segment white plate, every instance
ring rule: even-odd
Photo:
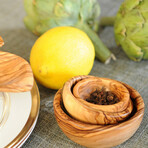
[[[5,147],[17,147],[22,145],[29,136],[33,130],[35,126],[37,120],[39,109],[40,102],[39,93],[36,85],[35,83],[31,92],[17,93],[6,93],[5,95],[5,99],[1,99],[4,98],[3,93],[0,93],[0,148]],[[6,118],[1,118],[4,116]]]
[[[35,127],[37,120],[38,116],[33,124],[31,129],[30,127],[30,131],[29,129],[28,131],[24,137],[23,136],[22,141],[21,139],[17,145],[16,143],[16,147],[21,147],[29,137],[30,136],[32,132]]]

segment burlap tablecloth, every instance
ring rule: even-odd
[[[124,143],[116,147],[127,148],[148,148],[148,112],[147,108],[148,104],[148,61],[143,61],[139,63],[134,62],[128,59],[124,53],[121,48],[117,47],[114,40],[113,27],[108,27],[100,31],[100,36],[103,41],[112,51],[117,57],[117,61],[113,61],[109,64],[105,65],[96,60],[95,61],[94,66],[90,74],[95,76],[106,77],[122,81],[130,85],[136,89],[140,92],[144,100],[146,108],[145,113],[142,124],[138,130],[134,135],[134,136]],[[5,42],[5,46],[0,50],[8,51],[16,54],[24,58],[29,61],[29,57],[31,48],[37,38],[36,36],[35,36],[25,28],[23,21],[25,14],[23,6],[23,0],[0,0],[0,35],[4,38]],[[40,92],[41,100],[40,112],[37,124],[33,132],[29,138],[22,147],[25,148],[45,148],[49,147],[64,148],[73,148],[77,147],[77,148],[81,147],[70,140],[66,137],[60,129],[57,124],[54,116],[53,105],[53,99],[56,91],[51,90],[44,87],[38,84]],[[109,15],[107,16],[115,15],[120,5],[123,0],[98,0],[100,3],[102,15]]]

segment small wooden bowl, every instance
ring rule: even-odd
[[[100,147],[103,148],[108,147],[112,147],[120,144],[124,142],[130,138],[136,131],[140,125],[141,122],[144,114],[144,103],[142,98],[138,92],[127,84],[121,83],[128,89],[130,96],[130,97],[133,103],[133,110],[130,116],[124,121],[120,123],[112,125],[95,125],[82,122],[77,120],[73,118],[69,115],[64,107],[63,102],[62,94],[62,90],[60,90],[56,93],[53,104],[54,108],[55,116],[58,124],[64,133],[73,141],[81,145],[88,147],[96,148]]]
[[[82,121],[86,123],[97,124],[115,124],[124,120],[130,115],[133,109],[132,101],[131,101],[130,97],[129,92],[125,86],[118,82],[114,80],[109,79],[90,76],[83,76],[78,76],[73,78],[66,82],[63,88],[62,94],[63,102],[64,106],[69,114],[74,118],[80,121]],[[120,101],[118,103],[111,105],[98,105],[87,102],[86,100],[90,95],[93,92],[97,89],[101,90],[103,86],[108,91],[112,91],[118,97]]]

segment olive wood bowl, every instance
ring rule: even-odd
[[[117,81],[105,78],[102,78],[90,76],[78,76],[73,78],[66,82],[63,88],[62,94],[64,107],[65,107],[68,113],[74,118],[80,121],[82,121],[86,123],[97,124],[115,124],[124,120],[130,115],[133,109],[133,105],[131,100],[130,97],[128,89],[123,85]],[[87,102],[86,100],[90,95],[93,92],[97,89],[102,89],[102,87],[107,89],[105,90],[108,91],[112,91],[118,97],[120,101],[118,103],[111,105],[98,105],[91,103]]]
[[[53,103],[55,116],[58,124],[67,137],[68,137],[73,141],[81,145],[88,147],[96,148],[99,147],[103,148],[108,147],[112,147],[120,144],[124,142],[130,138],[136,131],[140,125],[141,122],[144,114],[144,103],[142,98],[138,92],[130,86],[126,84],[122,83],[128,90],[130,95],[130,98],[133,104],[133,110],[129,117],[124,121],[120,123],[111,125],[98,125],[86,123],[77,120],[70,116],[63,105],[62,90],[61,88],[56,94]]]
[[[4,44],[4,42],[1,36],[0,37],[0,46],[1,48]]]

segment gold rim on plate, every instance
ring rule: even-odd
[[[6,146],[6,148],[9,147],[16,147],[16,145],[21,145],[21,143],[23,143],[26,138],[24,140],[24,136],[25,138],[27,133],[28,135],[28,130],[29,132],[31,128],[32,129],[34,125],[34,122],[36,122],[39,112],[40,106],[40,97],[37,85],[34,81],[34,83],[33,87],[31,91],[32,101],[32,105],[30,114],[28,119],[25,125],[18,135]]]

